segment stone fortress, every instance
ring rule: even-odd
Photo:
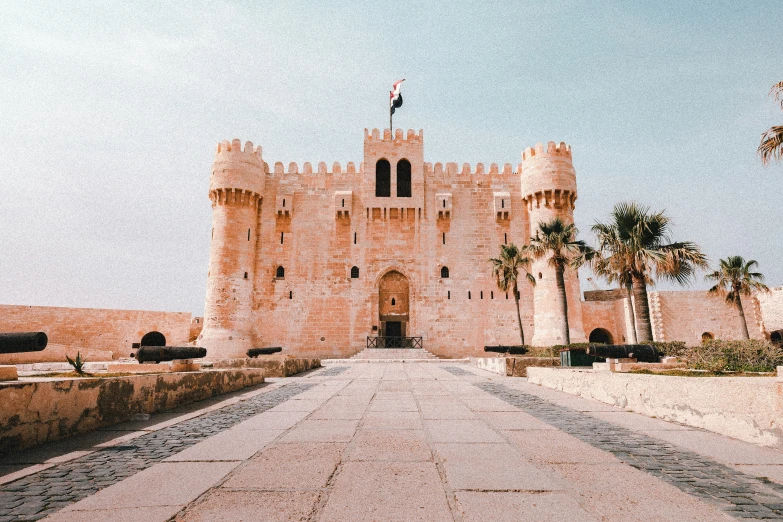
[[[488,259],[499,255],[501,243],[526,244],[538,223],[558,216],[571,223],[578,193],[570,146],[552,142],[525,149],[517,166],[425,162],[423,132],[372,130],[364,134],[364,155],[362,163],[303,165],[264,162],[261,148],[238,140],[218,143],[209,188],[213,216],[209,265],[204,318],[176,312],[0,305],[0,332],[43,330],[51,338],[45,361],[60,361],[79,350],[93,361],[127,357],[140,344],[180,345],[193,342],[208,349],[208,358],[243,357],[249,348],[281,346],[284,354],[322,358],[350,356],[366,348],[368,337],[403,336],[420,338],[423,348],[441,357],[480,356],[485,345],[520,343],[513,296],[498,291]],[[698,344],[703,338],[740,339],[740,321],[733,307],[701,290],[651,291],[649,297],[655,340]],[[621,290],[593,290],[582,293],[576,272],[566,274],[572,343],[589,340],[622,343],[630,339],[629,304]],[[529,267],[538,284],[520,283],[521,311],[527,344],[559,345],[554,273],[543,260]],[[751,338],[783,338],[783,286],[745,300],[745,310]],[[42,354],[0,354],[0,365],[41,361]]]
[[[441,357],[480,355],[485,345],[520,343],[513,297],[497,290],[488,259],[499,255],[500,244],[526,244],[540,222],[556,217],[572,223],[578,188],[570,146],[551,142],[524,149],[518,166],[425,163],[423,131],[364,130],[364,160],[360,163],[326,165],[266,163],[259,147],[236,140],[218,143],[209,188],[213,217],[204,325],[196,344],[209,348],[210,358],[242,357],[250,347],[279,346],[299,356],[346,357],[365,349],[369,338],[380,336],[420,337],[425,349]],[[702,338],[739,338],[741,326],[733,308],[701,291],[650,292],[655,339],[700,342]],[[627,341],[630,309],[623,291],[590,291],[581,299],[577,272],[566,273],[571,341]],[[559,345],[555,276],[545,259],[530,265],[537,285],[520,282],[520,305],[527,343],[539,346]],[[783,327],[783,288],[745,304],[751,337],[762,338]]]

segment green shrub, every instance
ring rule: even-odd
[[[688,349],[685,342],[681,341],[672,341],[668,342],[653,342],[645,343],[651,345],[663,356],[673,356],[682,357]]]
[[[752,339],[735,341],[712,340],[687,349],[681,357],[688,363],[688,367],[716,372],[772,372],[776,370],[776,366],[783,365],[783,348],[772,344],[766,341]]]

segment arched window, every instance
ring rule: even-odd
[[[449,271],[448,267],[444,266],[441,269],[441,278],[449,278]]]
[[[359,268],[355,266],[354,265],[351,269],[350,273],[350,277],[353,278],[359,278]]]
[[[406,159],[401,159],[397,164],[397,197],[412,197],[411,182],[411,163]]]
[[[376,178],[375,197],[391,197],[391,170],[389,161],[385,159],[380,159],[376,164]]]
[[[281,279],[285,277],[285,270],[283,266],[278,266],[276,270],[276,273],[275,277]]]

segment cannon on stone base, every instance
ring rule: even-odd
[[[48,336],[43,332],[13,332],[11,333],[0,333],[0,354],[21,353],[41,351],[45,349],[48,343]]]
[[[166,361],[194,359],[206,357],[207,352],[206,348],[185,346],[187,347],[161,346],[141,346],[138,350],[135,356],[139,363],[153,362],[158,363]]]
[[[269,347],[267,348],[252,348],[247,351],[247,357],[254,358],[260,355],[268,355],[281,352],[283,347]]]
[[[644,344],[637,344],[633,345],[590,345],[586,350],[587,355],[611,359],[634,358],[639,362],[657,363],[660,359],[660,354],[653,346]]]

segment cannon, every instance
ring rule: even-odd
[[[528,352],[528,347],[520,345],[512,345],[508,346],[504,345],[497,346],[485,346],[484,349],[485,352],[492,352],[501,354],[518,355],[522,355]]]
[[[259,357],[257,356],[261,355],[268,355],[281,352],[283,347],[269,347],[267,348],[252,348],[247,351],[247,356],[251,358]]]
[[[598,345],[590,345],[586,350],[587,355],[605,358],[636,358],[638,362],[644,362],[657,363],[660,359],[660,354],[653,346],[644,344],[626,345]]]
[[[48,343],[48,336],[43,332],[15,332],[13,333],[0,333],[0,354],[31,352],[41,351],[45,349]]]
[[[186,346],[187,347],[161,346],[141,346],[138,350],[135,356],[139,363],[153,362],[157,363],[165,361],[202,358],[206,356],[207,352],[206,348]]]

